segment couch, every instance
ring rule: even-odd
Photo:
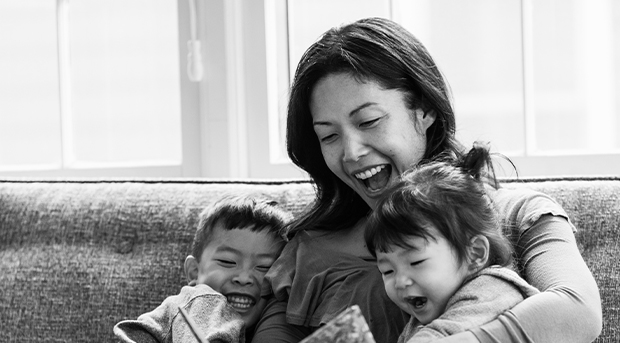
[[[256,180],[160,179],[50,180],[10,178],[0,180],[0,320],[2,331],[0,342],[59,342],[114,341],[112,327],[120,320],[133,318],[156,307],[166,296],[177,293],[184,283],[183,262],[189,250],[199,213],[204,207],[227,193],[261,193],[274,198],[295,214],[303,210],[314,197],[313,184],[304,180]],[[586,178],[505,179],[504,187],[529,187],[550,194],[565,208],[578,230],[576,235],[580,250],[598,283],[602,299],[604,323],[602,333],[595,342],[620,342],[620,177],[592,177]]]

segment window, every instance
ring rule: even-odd
[[[457,117],[457,136],[465,145],[477,140],[490,141],[494,150],[509,156],[516,164],[521,176],[597,174],[618,174],[620,168],[620,110],[620,23],[612,18],[620,16],[620,3],[612,0],[589,1],[583,0],[509,0],[500,2],[492,0],[458,0],[374,1],[366,3],[353,0],[330,2],[304,0],[286,1],[271,0],[271,11],[280,6],[281,19],[288,22],[288,41],[283,41],[281,32],[276,38],[281,44],[289,44],[288,68],[278,68],[279,73],[292,73],[301,54],[323,31],[332,26],[369,15],[387,17],[399,22],[417,36],[429,50],[446,76],[453,92]],[[282,104],[283,90],[279,88],[280,111],[271,110],[270,116],[278,117],[281,124],[284,113]]]
[[[306,176],[287,159],[284,142],[285,113],[290,79],[302,52],[328,28],[363,17],[380,16],[393,19],[412,31],[429,48],[452,87],[457,117],[457,137],[467,145],[476,140],[492,141],[493,149],[507,155],[517,164],[521,176],[596,174],[619,174],[620,166],[620,80],[620,20],[620,2],[612,0],[276,0],[2,0],[0,8],[0,175],[39,176],[119,176],[296,178]],[[187,75],[188,42],[195,12],[197,37],[200,41],[205,76],[198,82],[191,82]]]
[[[164,0],[83,0],[79,1],[57,0],[5,0],[0,3],[0,39],[2,43],[0,58],[0,94],[0,173],[16,175],[158,175],[181,176],[184,168],[181,109],[179,46],[179,27],[176,1]]]

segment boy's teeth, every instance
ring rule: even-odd
[[[239,308],[248,308],[253,305],[254,305],[254,300],[248,297],[244,296],[233,295],[227,297],[228,302],[234,307]]]

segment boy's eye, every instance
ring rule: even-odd
[[[219,264],[225,267],[233,267],[237,264],[234,261],[218,259],[219,260],[216,260]]]
[[[265,265],[263,266],[257,266],[256,268],[261,272],[265,273],[271,268],[270,264],[269,266]]]

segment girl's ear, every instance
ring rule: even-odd
[[[490,246],[487,237],[480,235],[476,235],[471,239],[469,244],[467,248],[467,252],[469,261],[470,270],[477,271],[487,266],[487,264],[489,257],[489,252]]]
[[[188,255],[185,260],[184,264],[184,268],[187,280],[188,280],[188,285],[191,286],[196,286],[197,282],[199,266],[198,264],[198,260],[194,257],[192,255]]]

